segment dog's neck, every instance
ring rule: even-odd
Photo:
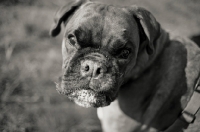
[[[138,61],[134,70],[135,70],[132,74],[132,78],[130,82],[131,83],[127,82],[124,86],[122,86],[118,100],[119,100],[119,103],[124,105],[124,107],[127,107],[125,103],[123,102],[133,102],[130,104],[126,104],[133,108],[134,109],[130,109],[127,111],[123,111],[126,113],[131,117],[132,117],[137,120],[143,121],[147,124],[149,124],[154,117],[154,113],[153,112],[158,110],[155,110],[147,110],[155,106],[150,103],[153,103],[147,100],[154,97],[151,97],[157,89],[154,86],[149,86],[151,83],[150,82],[154,80],[153,76],[156,71],[154,70],[156,69],[151,70],[152,65],[156,62],[159,56],[163,51],[168,44],[169,40],[169,34],[161,28],[161,33],[160,35],[154,43],[155,49],[153,54],[149,56],[144,49],[143,53],[140,53],[138,57]],[[125,95],[128,99],[130,97],[130,101],[127,101],[123,100],[127,98],[123,98]],[[127,92],[125,89],[131,89],[132,90]],[[160,105],[158,105],[158,109],[159,111],[160,109]],[[149,120],[145,120],[148,118],[145,116],[149,116]],[[154,87],[154,89],[151,89],[151,87]],[[151,111],[152,113],[152,118],[151,115]],[[129,115],[130,114],[128,113],[132,114],[134,115]],[[148,73],[146,74],[146,72],[150,72]],[[142,76],[145,74],[146,76]],[[123,110],[123,106],[121,106],[122,108]],[[134,105],[134,106],[131,105],[135,104]],[[127,88],[130,87],[132,88]]]
[[[185,78],[185,72],[184,72],[186,61],[186,55],[184,47],[177,42],[169,42],[169,37],[168,33],[161,29],[161,34],[155,42],[155,53],[150,56],[146,53],[141,54],[137,57],[142,57],[137,60],[143,60],[136,64],[137,68],[133,75],[131,80],[121,87],[118,98],[119,104],[123,112],[132,118],[147,125],[147,126],[151,125],[158,129],[163,129],[168,126],[176,119],[178,115],[181,111],[181,106],[183,103],[179,100],[187,90]],[[162,119],[168,120],[162,123]],[[176,95],[174,91],[179,91]],[[166,113],[170,113],[166,117]],[[181,82],[183,83],[176,83]]]

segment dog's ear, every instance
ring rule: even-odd
[[[74,14],[74,13],[80,6],[89,1],[90,0],[74,0],[70,2],[65,5],[58,10],[55,15],[54,20],[55,23],[54,24],[50,31],[50,35],[53,37],[57,36],[60,32],[61,30],[61,26],[62,22],[63,22],[67,21],[70,17],[70,16]]]
[[[150,12],[143,8],[135,6],[133,6],[132,5],[131,10],[138,25],[139,29],[140,40],[140,44],[143,45],[143,43],[146,43],[146,49],[148,54],[152,54],[154,51],[154,43],[158,36],[159,36],[160,32],[160,25],[156,20],[155,18]]]

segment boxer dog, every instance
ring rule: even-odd
[[[58,11],[55,16],[55,23],[50,32],[51,36],[57,36],[61,30],[61,24],[64,23],[64,35],[62,45],[63,67],[62,65],[63,73],[61,81],[56,86],[58,92],[67,96],[77,104],[84,107],[94,107],[98,108],[97,112],[102,124],[102,128],[104,132],[153,132],[164,131],[172,125],[180,115],[182,111],[187,105],[193,94],[195,85],[200,74],[200,50],[197,45],[188,39],[173,36],[164,30],[149,11],[143,8],[135,6],[124,7],[120,7],[84,0],[77,0],[67,4]],[[200,123],[199,117],[194,124]],[[200,130],[200,126],[194,130]]]

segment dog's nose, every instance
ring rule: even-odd
[[[107,72],[107,67],[101,63],[88,60],[87,60],[83,62],[82,61],[81,68],[81,72],[82,76],[92,76],[94,78],[99,76]]]

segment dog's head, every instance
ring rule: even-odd
[[[147,11],[141,8],[134,6],[121,8],[98,3],[94,3],[86,0],[79,0],[68,4],[60,9],[57,13],[55,19],[55,23],[50,33],[53,36],[57,36],[60,32],[62,23],[64,23],[65,29],[62,46],[63,64],[63,74],[61,82],[57,84],[57,88],[58,92],[66,95],[78,104],[85,107],[100,107],[109,105],[117,96],[119,88],[127,81],[131,78],[134,69],[137,64],[138,58],[140,53],[147,56],[153,54],[154,50],[153,42],[157,35],[159,27],[154,17]]]

